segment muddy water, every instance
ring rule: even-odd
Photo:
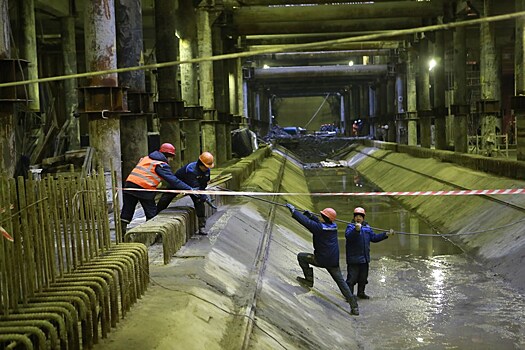
[[[525,349],[525,297],[517,291],[508,287],[504,281],[471,259],[453,244],[441,237],[429,237],[398,234],[382,242],[372,243],[371,250],[372,259],[366,292],[373,297],[369,300],[359,300],[361,315],[356,321],[363,349]],[[434,229],[387,197],[353,197],[334,196],[315,198],[318,210],[328,206],[337,209],[339,219],[347,221],[352,220],[352,211],[355,206],[363,206],[367,212],[366,221],[379,232],[383,229],[393,228],[397,231],[415,233],[437,233]],[[313,169],[307,172],[310,192],[362,192],[378,191],[350,169]],[[344,230],[346,223],[340,223],[341,268],[346,274],[346,263],[344,259]]]

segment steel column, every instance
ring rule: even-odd
[[[119,73],[119,85],[128,87],[128,105],[131,113],[122,116],[120,124],[122,157],[122,175],[125,179],[133,169],[139,159],[148,153],[148,115],[153,115],[151,95],[146,93],[145,74],[143,70]],[[117,55],[119,68],[139,66],[143,63],[143,45],[141,0],[116,0]]]

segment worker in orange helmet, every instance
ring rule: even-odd
[[[370,242],[379,242],[387,238],[395,233],[393,229],[380,234],[376,234],[364,219],[366,214],[365,209],[361,207],[356,207],[353,212],[354,216],[354,220],[348,225],[345,232],[346,242],[347,283],[353,294],[355,285],[358,284],[357,297],[361,299],[369,299],[370,297],[365,294],[365,287],[368,282],[369,267],[370,259]]]
[[[205,190],[210,180],[211,173],[210,169],[214,167],[214,156],[209,152],[205,151],[199,156],[197,161],[188,164],[182,167],[175,172],[175,176],[188,185],[197,190]],[[203,194],[200,195],[197,194],[191,195],[195,208],[198,220],[198,233],[202,235],[208,234],[205,230],[206,222],[206,216],[204,203],[207,203],[214,207],[211,203],[211,199],[209,195]],[[167,208],[176,194],[164,193],[157,204],[157,213]]]
[[[155,202],[156,191],[138,191],[141,190],[154,190],[158,187],[162,180],[166,181],[172,189],[185,190],[191,191],[192,188],[176,177],[173,173],[168,163],[169,159],[175,157],[175,147],[169,143],[165,143],[160,146],[159,150],[151,153],[147,156],[140,159],[138,163],[129,175],[126,180],[123,191],[123,205],[121,213],[121,226],[124,234],[128,225],[133,218],[137,203],[140,202],[142,206],[147,220],[153,218],[157,213],[157,208]],[[137,189],[135,190],[125,190],[127,189]]]
[[[311,232],[313,236],[314,253],[299,252],[297,256],[299,264],[304,273],[304,277],[297,277],[297,280],[303,285],[310,288],[313,287],[314,281],[313,269],[309,265],[325,268],[329,273],[338,286],[343,295],[350,306],[352,315],[359,315],[359,310],[356,297],[353,294],[345,281],[339,266],[339,250],[336,219],[337,214],[335,210],[331,208],[324,208],[320,213],[323,221],[320,221],[318,217],[308,211],[301,212],[297,211],[293,205],[288,203],[286,206],[293,215],[291,216]]]

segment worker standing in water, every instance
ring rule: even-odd
[[[357,206],[354,210],[354,219],[347,227],[345,232],[346,242],[347,283],[353,294],[356,283],[358,286],[357,293],[357,297],[361,299],[367,299],[371,298],[365,292],[365,288],[368,280],[370,257],[370,242],[379,242],[387,238],[395,233],[393,229],[380,234],[376,234],[364,219],[366,214],[365,209]]]

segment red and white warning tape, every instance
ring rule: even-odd
[[[122,188],[123,190],[130,191],[150,191],[171,193],[178,194],[205,194],[212,195],[241,196],[245,195],[252,196],[454,196],[477,195],[508,195],[525,194],[525,189],[502,189],[480,190],[456,190],[424,191],[400,191],[378,192],[326,192],[304,193],[259,192],[247,191],[235,191],[223,190],[219,191],[213,190],[188,191],[182,190],[151,190],[132,188]]]

